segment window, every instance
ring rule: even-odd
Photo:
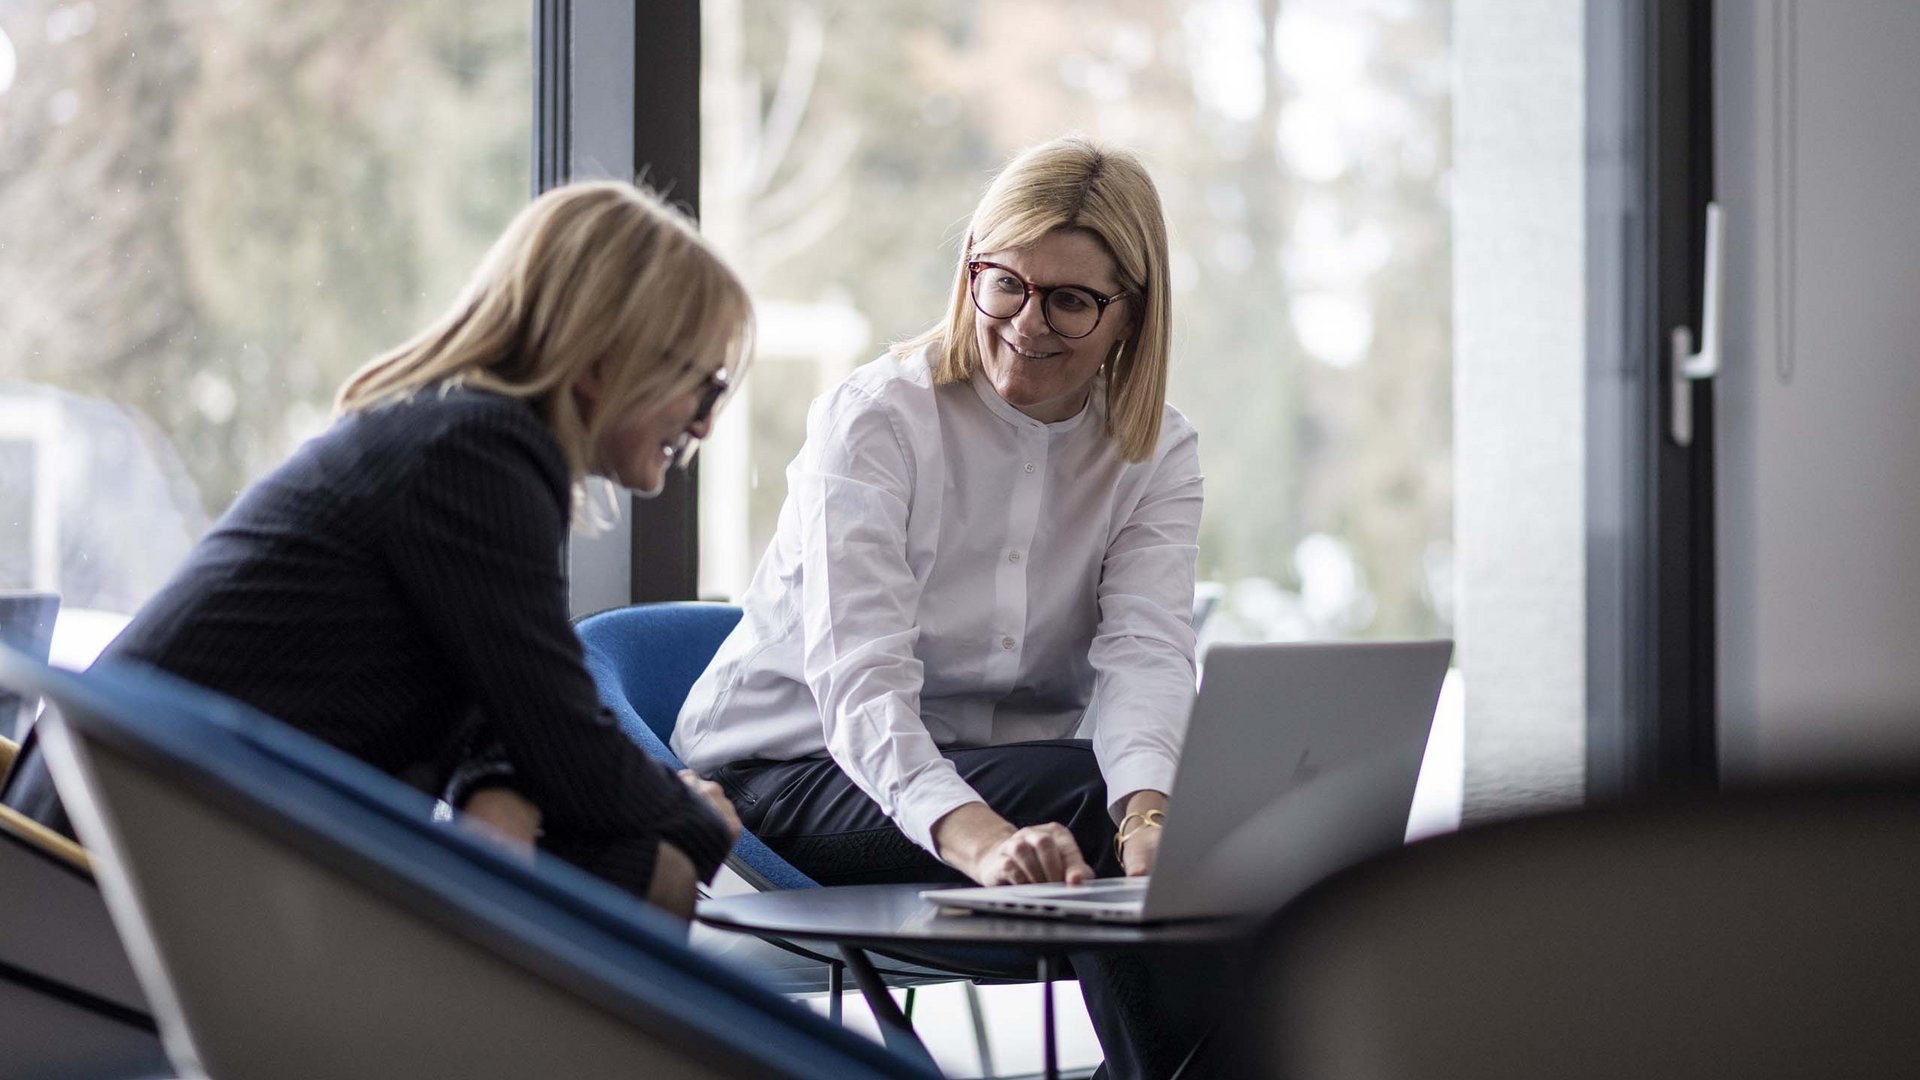
[[[1456,8],[1443,0],[1206,0],[1198,3],[1124,2],[825,4],[770,0],[708,0],[703,4],[702,227],[745,274],[760,312],[757,366],[700,456],[700,591],[709,598],[739,597],[771,537],[786,490],[784,471],[804,437],[805,403],[858,366],[942,317],[968,216],[990,175],[1021,147],[1075,130],[1140,151],[1159,185],[1169,218],[1176,327],[1170,398],[1198,427],[1208,487],[1200,556],[1202,645],[1221,640],[1454,636],[1456,611],[1455,208]],[[1420,799],[1429,828],[1457,822],[1461,807],[1463,681],[1451,679]],[[1578,387],[1582,358],[1576,304],[1570,353],[1549,358]],[[1566,724],[1580,724],[1578,673],[1553,669],[1554,690],[1574,703]],[[1571,540],[1552,557],[1576,567],[1581,557],[1577,498]],[[1577,16],[1553,54],[1580,53]],[[1578,95],[1566,135],[1578,146]]]
[[[23,1],[0,6],[0,353],[0,436],[9,446],[58,447],[32,470],[6,469],[0,508],[55,506],[52,522],[9,520],[0,531],[0,588],[42,586],[64,595],[55,658],[84,662],[119,624],[155,589],[237,492],[329,421],[332,393],[348,372],[404,337],[447,304],[490,240],[526,199],[531,172],[529,19],[524,2],[424,0],[397,7],[242,0],[189,4]],[[58,429],[58,442],[20,442],[22,427]]]
[[[932,324],[943,312],[964,223],[988,176],[1020,147],[1079,129],[1141,151],[1161,186],[1171,224],[1177,328],[1171,398],[1199,427],[1209,488],[1201,558],[1209,638],[1447,635],[1452,623],[1451,323],[1449,6],[1435,3],[1140,4],[808,5],[749,0],[706,4],[702,224],[745,272],[760,304],[759,367],[702,459],[702,593],[738,596],[771,535],[809,399],[887,346]]]

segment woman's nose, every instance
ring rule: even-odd
[[[1023,337],[1034,338],[1045,336],[1052,331],[1045,321],[1042,298],[1037,294],[1029,297],[1027,302],[1011,321],[1014,327]]]

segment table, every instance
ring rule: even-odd
[[[795,889],[703,899],[696,909],[696,919],[716,928],[768,938],[825,941],[837,946],[875,1015],[887,1045],[931,1059],[864,952],[870,949],[927,952],[943,946],[982,946],[1030,952],[1035,958],[1037,980],[1043,984],[1043,1045],[1045,1077],[1056,1080],[1058,1071],[1051,984],[1059,977],[1061,961],[1069,952],[1136,948],[1151,945],[1218,942],[1252,933],[1257,924],[1250,920],[1206,920],[1134,925],[992,915],[939,907],[919,898],[922,890],[939,886],[920,884],[888,884]]]

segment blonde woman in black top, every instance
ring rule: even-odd
[[[600,706],[568,617],[563,544],[590,474],[650,494],[708,432],[712,410],[747,358],[752,312],[743,285],[679,214],[631,184],[597,183],[567,186],[536,199],[506,230],[451,309],[408,342],[365,365],[340,390],[337,423],[244,493],[107,650],[108,657],[150,664],[249,704],[434,793],[445,790],[483,732],[507,767],[511,790],[459,783],[456,798],[478,788],[470,810],[504,829],[683,915],[691,909],[694,881],[711,877],[740,828],[730,804],[712,783],[673,774],[630,743]],[[51,825],[68,829],[36,753],[29,753],[6,800]]]

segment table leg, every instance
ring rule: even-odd
[[[831,962],[829,966],[829,1011],[830,1019],[835,1025],[843,1024],[844,964],[839,962]]]
[[[1056,1037],[1056,1024],[1054,994],[1054,982],[1057,977],[1057,961],[1053,955],[1044,953],[1038,959],[1038,977],[1042,987],[1043,1045],[1043,1067],[1045,1080],[1058,1080],[1059,1076]]]
[[[931,1055],[912,1028],[911,1024],[894,1001],[883,981],[864,952],[858,948],[842,945],[840,951],[876,1018],[885,1044],[890,1048],[925,1061],[930,1065],[934,1065]]]
[[[980,995],[977,985],[969,979],[961,983],[967,1001],[975,1045],[983,1077],[996,1078],[999,1072],[995,1066],[990,1040],[985,1023]]]

